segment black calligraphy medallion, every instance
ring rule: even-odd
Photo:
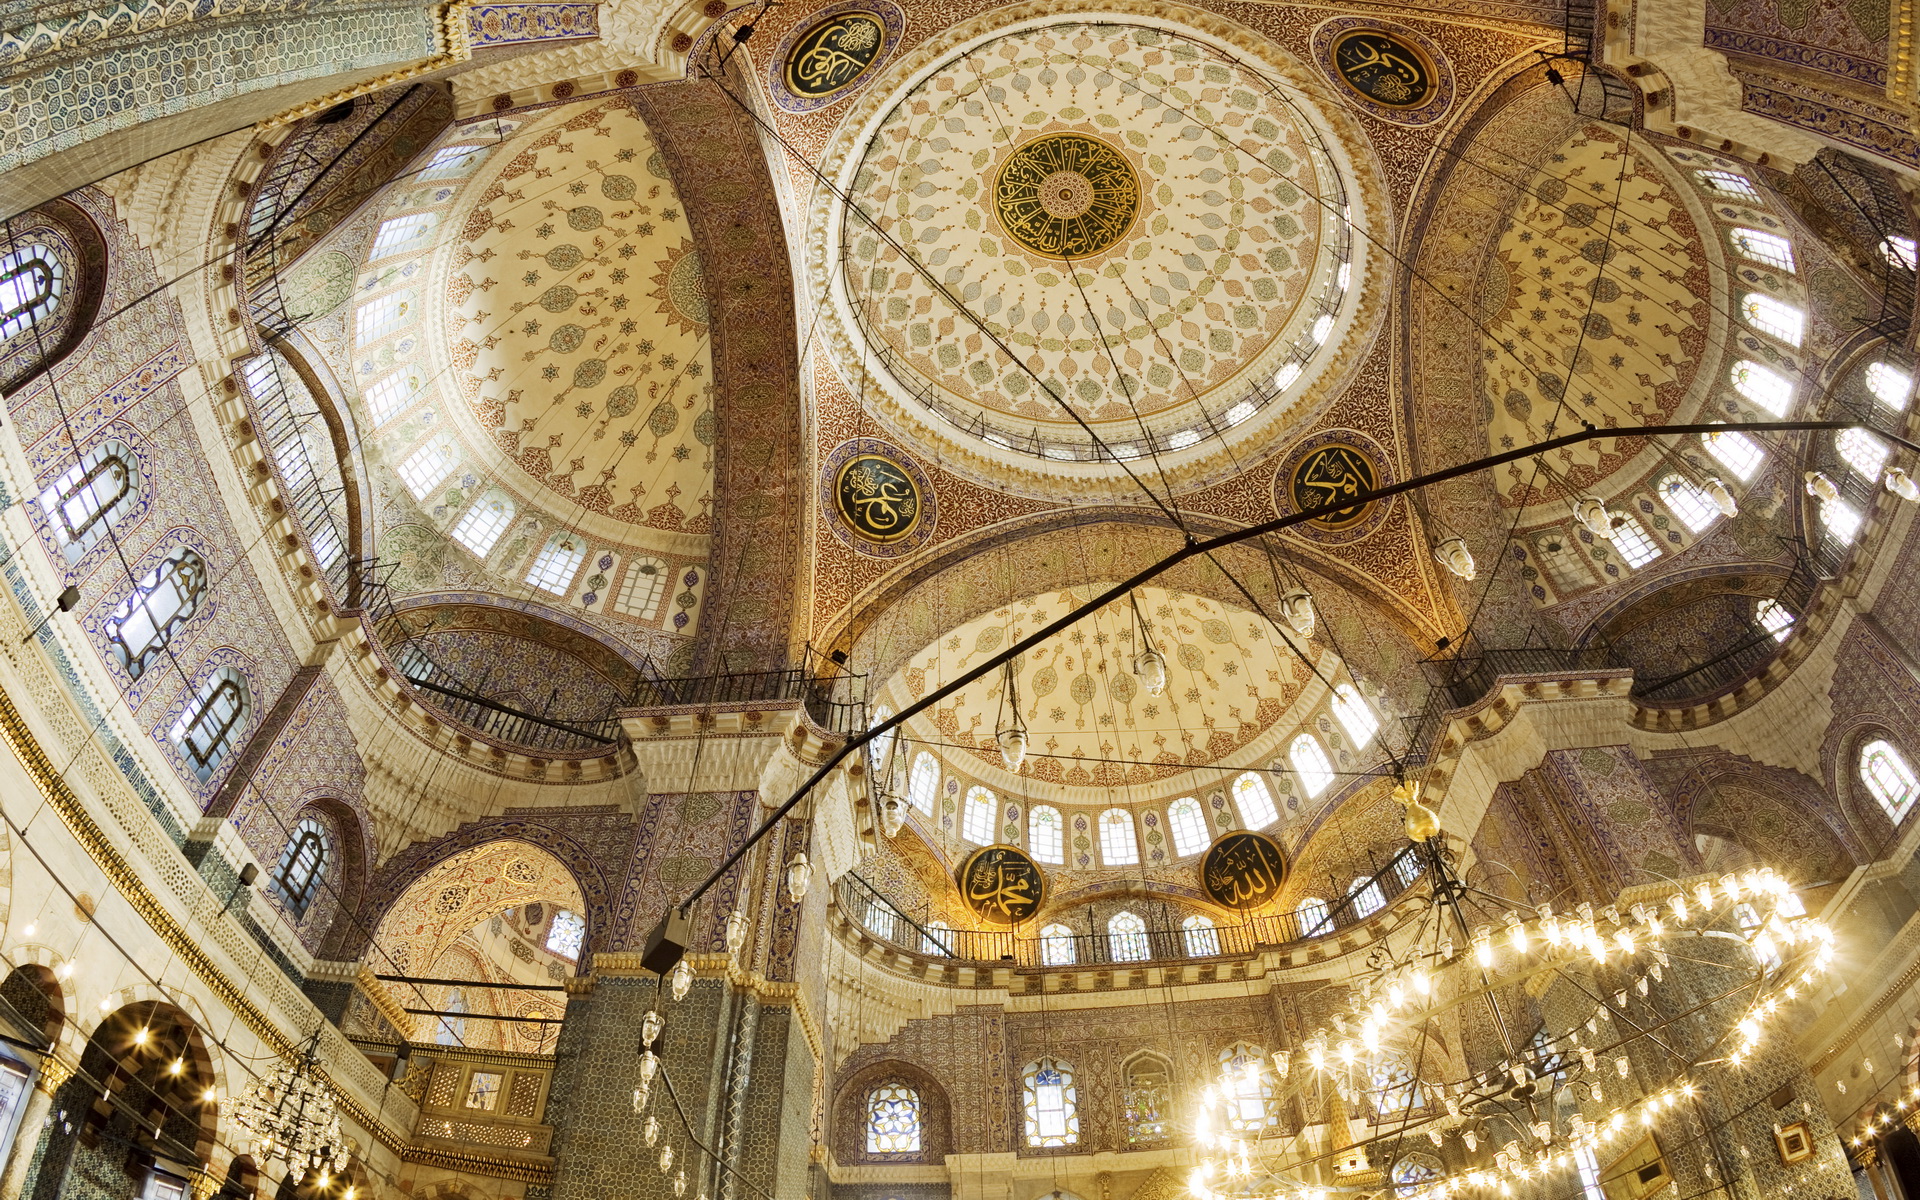
[[[1293,505],[1300,511],[1316,509],[1379,487],[1379,473],[1371,457],[1364,451],[1352,445],[1336,442],[1320,446],[1302,458],[1293,471],[1289,486]],[[1312,519],[1312,524],[1328,530],[1345,530],[1368,517],[1373,505],[1368,503],[1325,513]]]
[[[1100,254],[1127,236],[1141,203],[1139,178],[1125,155],[1104,141],[1081,133],[1065,132],[1041,136],[1013,150],[994,178],[992,200],[996,217],[1008,236],[1030,251],[1051,258],[1079,259]]]
[[[1208,848],[1198,867],[1201,888],[1212,901],[1229,909],[1242,910],[1260,907],[1276,897],[1286,872],[1282,851],[1273,839],[1257,831],[1241,830],[1223,835]]]
[[[794,44],[786,60],[784,81],[788,90],[798,97],[817,99],[831,96],[853,85],[881,56],[887,45],[887,24],[875,12],[855,11],[837,13],[807,30]]]
[[[1402,38],[1378,29],[1360,29],[1345,34],[1334,43],[1332,51],[1333,62],[1340,78],[1362,95],[1377,103],[1398,108],[1410,108],[1422,104],[1434,88],[1434,72],[1424,52]]]
[[[963,901],[978,919],[997,924],[1014,924],[1033,916],[1040,907],[1045,895],[1045,876],[1033,860],[1019,848],[1006,845],[992,845],[976,851],[959,870],[957,880]]]
[[[878,454],[861,454],[850,458],[842,465],[834,484],[835,499],[841,516],[860,536],[879,543],[894,542],[911,535],[920,522],[922,505],[918,485],[900,464]]]

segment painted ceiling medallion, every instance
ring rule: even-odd
[[[1071,261],[1094,257],[1113,247],[1128,234],[1141,207],[1141,183],[1126,155],[1104,140],[1076,132],[1046,134],[1016,148],[1001,165],[992,184],[995,217],[1009,237],[1037,255]]]
[[[827,107],[853,93],[897,47],[904,29],[904,14],[888,0],[846,0],[821,11],[785,38],[769,65],[768,78],[775,101],[788,111],[803,112]]]
[[[1362,95],[1378,103],[1398,107],[1413,107],[1422,104],[1434,88],[1434,72],[1424,52],[1407,40],[1379,29],[1355,29],[1335,39],[1332,51],[1334,65],[1342,80]]]
[[[821,504],[837,518],[831,524],[837,536],[858,551],[877,557],[897,557],[920,547],[931,535],[935,514],[929,481],[915,462],[894,447],[874,439],[855,439],[834,450],[823,466]]]
[[[1327,508],[1391,482],[1385,453],[1369,438],[1351,429],[1332,429],[1313,436],[1289,451],[1275,480],[1275,508],[1283,514]],[[1331,509],[1294,528],[1295,533],[1318,541],[1349,542],[1371,533],[1385,517],[1391,503],[1379,501]]]
[[[1201,887],[1210,900],[1224,907],[1240,911],[1261,907],[1275,899],[1286,874],[1284,856],[1278,844],[1270,837],[1257,831],[1241,830],[1224,834],[1208,848],[1197,867]]]
[[[982,848],[969,857],[958,873],[957,880],[963,901],[978,919],[995,924],[1010,925],[1028,919],[1038,911],[1045,896],[1045,876],[1033,859],[1015,846],[995,845]]]

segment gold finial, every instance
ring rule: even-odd
[[[1406,810],[1405,829],[1408,837],[1414,842],[1424,842],[1435,836],[1440,830],[1439,820],[1436,812],[1420,802],[1420,783],[1415,780],[1401,780],[1394,788],[1392,793],[1394,800]]]

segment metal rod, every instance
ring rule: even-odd
[[[402,1010],[410,1014],[457,1018],[463,1020],[470,1019],[522,1023],[549,1024],[563,1024],[563,1018],[541,1018],[428,1009],[408,1007]]]
[[[1577,432],[1378,487],[1346,499],[1303,510],[1200,541],[1188,534],[1182,547],[1010,646],[879,724],[849,738],[676,907],[688,910],[821,782],[848,755],[1072,625],[1190,559],[1291,528],[1329,512],[1342,511],[1569,446],[1596,440],[1729,432],[1807,432],[1863,428],[1920,455],[1920,446],[1901,436],[1854,421],[1745,421],[1603,428],[1589,426]]]
[[[375,978],[385,982],[396,982],[408,984],[457,986],[467,988],[537,991],[566,991],[565,985],[549,985],[506,983],[492,983],[470,980],[383,974],[376,974]]]

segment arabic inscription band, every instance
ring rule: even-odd
[[[919,524],[922,507],[918,485],[899,464],[881,455],[863,454],[849,459],[841,468],[835,483],[834,492],[841,518],[861,536],[877,543],[895,542],[910,535]]]
[[[1039,867],[1024,851],[1010,845],[992,845],[976,851],[960,868],[957,879],[962,899],[978,919],[994,924],[1011,925],[1030,918],[1039,910],[1045,895],[1045,877]]]
[[[1242,830],[1224,834],[1209,847],[1198,866],[1201,887],[1211,901],[1229,909],[1246,910],[1261,907],[1276,898],[1286,873],[1283,852],[1273,839],[1257,831]]]
[[[1332,48],[1333,61],[1340,78],[1356,91],[1374,102],[1395,108],[1414,107],[1424,102],[1433,90],[1434,72],[1425,54],[1411,43],[1381,30],[1356,30],[1341,37]]]
[[[1139,178],[1126,156],[1107,142],[1078,132],[1048,134],[1023,144],[1010,154],[994,178],[992,196],[995,214],[1007,235],[1026,249],[1040,256],[1073,260],[1098,255],[1122,240],[1129,233],[1141,203]]]
[[[886,43],[885,23],[875,14],[857,11],[838,14],[820,23],[801,36],[788,56],[785,72],[785,85],[794,95],[814,99],[830,96],[853,85],[881,55]]]
[[[1298,510],[1314,509],[1379,487],[1379,472],[1371,457],[1358,447],[1342,443],[1332,443],[1318,448],[1305,456],[1295,468],[1290,483],[1291,500]],[[1342,509],[1314,519],[1312,523],[1328,530],[1346,529],[1363,520],[1372,509],[1369,504]]]

